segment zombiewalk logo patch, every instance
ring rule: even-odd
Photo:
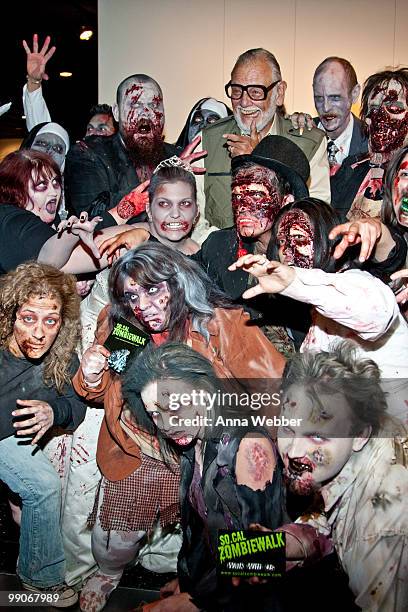
[[[217,572],[219,576],[229,576],[248,577],[255,576],[268,578],[272,577],[277,578],[283,577],[285,570],[286,550],[286,532],[268,532],[249,530],[232,531],[224,530],[218,530]]]
[[[115,324],[111,333],[105,342],[104,345],[111,353],[108,359],[108,364],[111,369],[118,373],[123,373],[127,366],[129,359],[145,348],[150,340],[150,336],[121,317]]]

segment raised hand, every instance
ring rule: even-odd
[[[150,183],[150,180],[146,180],[135,188],[133,190],[123,197],[116,207],[116,211],[120,218],[128,220],[129,219],[136,216],[145,211],[149,199],[149,195],[147,189]],[[115,209],[108,211],[112,213]]]
[[[81,212],[79,219],[75,216],[70,217],[59,224],[57,230],[60,235],[65,231],[70,233],[73,235],[78,237],[90,250],[92,254],[96,259],[100,259],[100,255],[99,250],[94,241],[94,233],[96,225],[103,219],[100,217],[95,217],[89,221],[87,212]]]
[[[98,344],[95,344],[88,348],[84,353],[81,360],[81,368],[84,379],[86,383],[90,383],[92,386],[100,381],[103,375],[104,371],[108,369],[108,362],[107,360],[110,354],[109,350],[103,346]]]
[[[31,51],[26,41],[22,43],[27,55],[27,75],[35,80],[48,80],[49,76],[45,71],[47,62],[53,55],[57,47],[53,46],[49,49],[51,38],[47,36],[40,51],[38,51],[38,34],[33,34],[33,50]]]
[[[261,136],[256,127],[256,119],[254,118],[251,123],[250,134],[249,136],[245,135],[229,134],[223,134],[223,138],[225,138],[227,143],[227,147],[231,158],[240,155],[251,154],[254,148],[258,145],[261,140]]]
[[[24,407],[11,412],[14,417],[20,417],[26,415],[30,415],[29,418],[14,423],[14,426],[17,430],[16,434],[22,436],[36,434],[30,445],[35,445],[46,432],[53,424],[54,420],[54,413],[51,406],[46,402],[42,400],[23,400],[17,399],[17,404]]]
[[[382,224],[380,218],[365,218],[335,226],[329,234],[329,239],[333,240],[337,237],[341,235],[343,236],[341,241],[337,246],[333,254],[334,259],[339,259],[349,247],[359,244],[361,244],[359,259],[360,262],[365,262],[370,256],[377,243],[382,235]]]
[[[258,284],[246,290],[241,297],[248,299],[264,293],[278,293],[284,290],[292,283],[296,276],[295,270],[291,267],[276,261],[269,261],[264,255],[253,255],[249,254],[241,257],[228,268],[231,272],[239,269],[243,269],[258,279]]]
[[[195,161],[204,158],[208,153],[206,150],[194,153],[194,150],[198,145],[201,141],[201,136],[196,136],[185,148],[178,156],[181,159],[191,165]],[[196,174],[203,174],[206,172],[206,168],[200,167],[196,167],[192,166],[192,171]]]
[[[150,234],[145,230],[141,228],[137,228],[135,229],[130,229],[110,238],[107,239],[102,242],[99,247],[100,257],[106,254],[109,265],[112,265],[113,262],[120,257],[120,250],[123,249],[130,250],[135,248],[147,240]]]

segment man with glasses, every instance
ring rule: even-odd
[[[283,136],[290,139],[302,149],[310,163],[311,173],[309,189],[312,196],[321,198],[326,201],[330,201],[329,171],[324,134],[319,130],[313,129],[304,134],[294,128],[289,120],[284,119],[284,99],[286,84],[282,79],[279,65],[275,57],[265,49],[252,49],[240,55],[231,73],[231,80],[226,86],[226,95],[232,100],[233,116],[217,122],[202,131],[202,149],[208,151],[204,164],[207,170],[205,177],[197,177],[198,197],[201,219],[192,237],[201,242],[209,234],[210,225],[221,228],[230,227],[233,223],[231,203],[231,158],[244,154],[250,154],[259,142],[269,134]]]

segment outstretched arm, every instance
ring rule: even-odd
[[[42,94],[41,80],[48,80],[48,75],[45,71],[48,60],[52,57],[56,49],[55,45],[49,49],[51,38],[47,36],[40,51],[38,51],[38,35],[34,33],[32,51],[24,39],[23,46],[26,52],[27,58],[27,83],[24,87],[23,92],[23,101],[24,111],[26,118],[27,129],[30,130],[37,124],[51,121],[51,117],[47,106]]]

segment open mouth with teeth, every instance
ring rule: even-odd
[[[161,229],[164,231],[180,231],[187,232],[190,228],[188,223],[184,221],[180,221],[176,222],[163,222],[161,225]]]
[[[295,478],[300,476],[304,473],[307,472],[311,473],[313,470],[313,464],[309,461],[302,461],[298,459],[288,459],[288,475]]]
[[[322,119],[323,119],[328,122],[332,121],[338,118],[337,117],[336,115],[323,115]]]
[[[406,226],[408,225],[408,197],[403,197],[401,202],[401,206],[398,215],[398,219],[400,223]]]
[[[151,121],[142,119],[138,122],[136,130],[136,133],[142,135],[148,135],[153,132],[153,126]]]
[[[177,435],[171,436],[171,438],[177,445],[182,446],[187,446],[191,443],[193,439],[193,435],[182,434],[184,435]]]

